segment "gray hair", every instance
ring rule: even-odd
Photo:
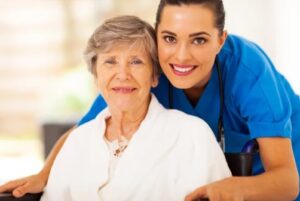
[[[93,33],[88,41],[87,46],[85,50],[84,55],[86,61],[90,72],[95,75],[95,66],[97,59],[97,54],[101,52],[109,51],[115,45],[121,42],[128,42],[134,44],[137,42],[141,42],[141,44],[150,55],[153,67],[154,75],[158,75],[160,72],[157,53],[156,39],[156,35],[154,30],[152,26],[148,23],[135,16],[118,16],[107,20],[100,26]]]

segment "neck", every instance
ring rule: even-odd
[[[110,108],[111,116],[111,117],[106,120],[107,127],[106,132],[106,137],[110,140],[120,139],[121,137],[122,136],[128,139],[130,139],[135,132],[139,127],[141,123],[144,119],[147,113],[150,100],[148,100],[146,104],[144,104],[132,111],[122,111],[111,109]]]
[[[199,83],[192,87],[187,89],[184,89],[184,91],[187,97],[191,104],[195,107],[197,103],[204,91],[208,83],[211,76],[211,71],[208,76],[203,80],[199,82]]]
[[[203,92],[205,88],[205,86],[201,87],[195,87],[187,89],[184,90],[185,93],[187,97],[191,104],[195,107]]]

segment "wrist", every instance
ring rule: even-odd
[[[234,183],[238,184],[236,186],[241,194],[244,200],[252,200],[252,198],[256,198],[258,193],[257,188],[256,176],[244,176],[238,177],[240,176],[235,176],[234,178],[233,176]]]
[[[46,186],[48,179],[50,171],[44,168],[37,174],[37,175]]]

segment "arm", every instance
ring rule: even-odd
[[[16,197],[21,197],[27,193],[37,193],[42,192],[47,183],[48,178],[51,168],[56,157],[63,145],[68,136],[76,126],[74,126],[61,136],[54,146],[49,155],[42,170],[37,174],[26,177],[19,179],[10,181],[0,186],[0,193],[5,192],[12,192],[12,194]]]
[[[42,192],[47,183],[47,182],[51,168],[56,157],[66,140],[68,136],[76,127],[76,125],[61,136],[54,146],[49,155],[42,170],[37,174],[27,177],[11,181],[5,184],[0,186],[0,193],[5,192],[12,192],[15,197],[21,197],[27,193],[35,193]],[[94,102],[90,110],[77,125],[81,125],[96,117],[96,115],[106,107],[106,104],[103,98],[99,95]]]
[[[77,126],[74,126],[61,136],[52,149],[50,153],[45,162],[45,164],[43,168],[38,174],[44,182],[45,186],[46,185],[50,171],[56,157],[66,140],[69,135],[76,127]]]
[[[43,187],[46,185],[51,168],[56,157],[66,140],[69,135],[77,126],[74,126],[74,127],[70,129],[61,137],[59,139],[54,146],[49,155],[42,170],[38,173],[39,178],[43,181]],[[93,103],[90,109],[86,115],[80,120],[77,125],[81,125],[95,118],[98,114],[100,112],[106,107],[106,103],[102,96],[98,95],[96,99]],[[43,189],[39,190],[42,191],[42,190]]]
[[[260,149],[260,153],[265,170],[265,172],[257,176],[243,177],[232,177],[222,180],[213,183],[199,188],[186,197],[185,201],[190,201],[196,198],[208,197],[210,201],[223,200],[236,200],[240,201],[245,200],[253,200],[257,201],[264,200],[280,200],[284,201],[288,200],[292,200],[296,198],[299,192],[299,177],[292,151],[290,139],[286,138],[259,138],[258,141]]]

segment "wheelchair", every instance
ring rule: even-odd
[[[42,195],[42,193],[31,194],[27,194],[20,198],[16,198],[11,195],[11,193],[3,193],[5,194],[0,194],[0,201],[39,201]]]
[[[252,168],[253,158],[256,153],[257,153],[258,147],[256,140],[252,140],[248,142],[244,145],[244,146],[241,153],[225,153],[225,157],[226,159],[233,176],[248,176],[252,175]],[[3,193],[5,194],[0,194],[0,201],[39,201],[42,195],[42,193],[32,194],[27,194],[20,198],[16,198],[14,197],[9,193]],[[194,201],[208,201],[208,199],[198,199]]]

